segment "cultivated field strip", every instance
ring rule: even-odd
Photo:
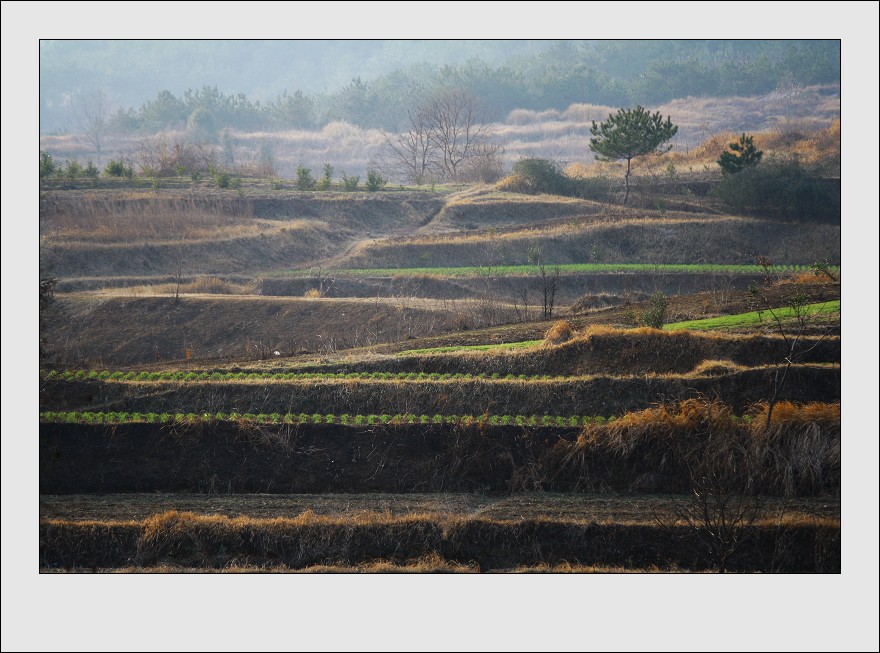
[[[754,367],[777,364],[787,358],[789,346],[783,338],[776,336],[703,333],[684,330],[660,331],[646,329],[626,330],[593,327],[583,335],[557,346],[539,346],[541,341],[526,341],[533,346],[518,349],[518,343],[413,350],[390,356],[376,356],[359,360],[302,363],[295,367],[283,362],[234,365],[224,368],[199,368],[195,363],[186,369],[123,371],[92,369],[45,370],[40,373],[42,381],[171,381],[180,382],[303,381],[307,380],[464,381],[482,380],[537,381],[593,375],[618,375],[664,373],[689,374],[706,361],[725,361],[734,366]],[[800,358],[801,363],[840,363],[840,338],[806,336],[801,339],[805,352]]]
[[[653,524],[657,514],[673,518],[682,497],[667,495],[617,495],[581,493],[525,492],[513,495],[385,493],[335,494],[221,494],[217,495],[167,494],[41,495],[39,501],[40,519],[76,521],[140,520],[170,510],[206,515],[244,516],[253,518],[298,517],[307,511],[319,516],[350,518],[376,513],[397,517],[416,514],[430,514],[465,517],[482,517],[500,520],[519,520],[551,517],[558,520],[603,523]],[[794,498],[769,496],[764,498],[770,516],[785,513],[788,520],[802,520],[812,517],[839,521],[841,509],[840,497],[831,496]]]
[[[51,412],[87,411],[92,412],[227,414],[231,413],[332,415],[491,415],[612,416],[668,401],[678,401],[699,396],[721,396],[738,410],[765,399],[775,371],[774,367],[737,370],[716,375],[633,375],[622,377],[591,377],[538,380],[479,379],[422,381],[357,379],[332,379],[200,381],[48,380],[41,382],[41,410]],[[838,401],[840,396],[840,368],[836,365],[800,365],[790,368],[782,398],[793,401]]]
[[[294,423],[224,420],[189,415],[169,416],[171,422],[123,421],[70,421],[67,415],[39,424],[40,493],[47,494],[158,492],[232,493],[399,492],[521,492],[542,491],[687,493],[695,468],[711,478],[748,479],[749,492],[780,496],[838,495],[841,469],[840,405],[824,403],[798,404],[787,402],[777,404],[768,425],[766,405],[753,408],[747,415],[737,415],[728,405],[695,400],[626,414],[616,419],[595,419],[575,426],[563,419],[509,419],[507,426],[489,417],[460,416],[423,423],[420,416],[376,416],[372,424],[344,424],[320,415]]]
[[[408,414],[354,415],[273,413],[269,414],[239,413],[160,413],[94,412],[87,411],[55,412],[47,411],[40,413],[40,422],[62,424],[123,424],[134,423],[180,425],[213,424],[225,422],[237,424],[272,425],[295,425],[326,424],[356,427],[382,425],[455,425],[466,426],[574,427],[615,421],[613,417],[596,416],[506,415],[422,415]]]
[[[778,364],[789,354],[790,344],[778,336],[721,334],[683,330],[661,331],[650,329],[616,329],[605,327],[591,327],[586,333],[560,345],[516,349],[508,345],[490,346],[491,352],[465,349],[404,354],[347,361],[306,364],[295,370],[276,364],[265,365],[261,371],[351,373],[363,372],[487,375],[502,378],[512,375],[564,377],[584,375],[681,374],[691,373],[706,361],[727,361],[738,366],[753,367]],[[799,363],[840,363],[840,337],[803,336],[801,340],[804,350]],[[243,367],[229,371],[248,371]]]
[[[443,277],[534,276],[540,273],[540,265],[487,265],[485,266],[432,267],[370,268],[333,269],[324,271],[328,276],[339,277],[409,277],[432,276]],[[554,270],[558,269],[561,274],[582,273],[631,273],[642,272],[662,274],[746,274],[753,275],[767,273],[761,266],[744,264],[662,264],[640,263],[588,263],[586,264],[562,264],[549,266]],[[792,274],[813,271],[812,265],[783,264],[774,267],[774,272],[781,274]],[[314,270],[295,270],[271,273],[267,276],[285,275],[290,276],[314,276]],[[840,266],[829,266],[829,270],[835,273],[840,273]]]
[[[500,266],[529,262],[529,250],[539,242],[552,264],[582,264],[590,260],[603,264],[628,264],[667,265],[718,264],[750,265],[755,262],[754,252],[761,252],[777,264],[802,265],[829,257],[836,264],[840,259],[840,226],[831,224],[816,224],[805,230],[791,224],[753,219],[741,219],[702,215],[694,219],[641,220],[597,223],[560,231],[539,226],[512,233],[492,233],[489,229],[472,234],[451,234],[446,238],[383,240],[355,252],[341,265],[327,266],[354,269],[391,269],[412,267],[414,262],[422,263],[418,267],[484,267],[492,261]],[[693,243],[701,244],[696,254]],[[306,266],[285,266],[302,269]]]
[[[523,381],[574,380],[579,377],[541,375],[509,374],[502,376],[497,373],[472,374],[460,373],[390,372],[289,372],[277,371],[273,372],[239,371],[168,371],[154,372],[146,371],[72,370],[66,370],[59,372],[53,370],[41,373],[41,380],[57,379],[63,381],[95,380],[102,381],[163,381],[186,382],[221,381],[285,381],[338,380],[393,381],[464,381],[487,380]]]
[[[465,565],[472,571],[510,570],[531,565],[621,565],[631,569],[686,569],[695,571],[712,569],[711,560],[693,552],[701,550],[699,535],[685,525],[605,524],[545,517],[511,520],[436,514],[335,516],[320,516],[308,512],[296,517],[257,518],[204,515],[170,510],[139,520],[82,521],[44,520],[40,523],[40,566],[44,569],[99,569],[178,566],[204,570],[244,567],[301,569],[315,566],[371,564],[413,565],[435,570]],[[750,525],[743,533],[743,543],[728,564],[734,571],[840,572],[840,523],[813,518],[805,521]],[[784,555],[780,555],[779,542],[785,544]]]

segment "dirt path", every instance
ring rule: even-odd
[[[331,257],[313,262],[308,267],[330,269],[344,267],[345,263],[363,250],[400,237],[409,238],[426,233],[432,233],[432,227],[443,213],[446,207],[445,203],[440,209],[428,217],[423,224],[413,230],[402,229],[379,233],[375,233],[350,241],[343,251]],[[447,203],[456,199],[459,194],[452,194],[447,199]]]
[[[371,235],[351,241],[345,249],[340,253],[331,257],[317,261],[305,267],[321,269],[331,269],[343,267],[345,262],[368,247],[373,246],[385,241],[392,240],[396,234],[381,234],[379,235]]]

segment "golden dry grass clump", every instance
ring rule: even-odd
[[[731,407],[718,401],[691,399],[624,415],[611,423],[587,425],[574,443],[562,439],[553,449],[544,473],[558,481],[567,479],[582,488],[627,487],[637,490],[689,491],[695,483],[710,482],[733,493],[755,493],[791,496],[828,493],[837,494],[840,490],[840,404],[779,402],[775,407],[771,424],[766,426],[767,404],[759,404],[742,417],[735,415]]]
[[[182,283],[178,286],[176,283],[163,284],[155,286],[143,286],[132,289],[133,294],[184,294],[209,294],[232,295],[247,295],[256,293],[256,284],[243,284],[231,282],[214,276],[200,276],[190,282]]]
[[[745,370],[747,367],[738,364],[732,361],[723,359],[717,360],[708,359],[701,362],[695,367],[691,373],[695,376],[717,376]]]
[[[825,272],[818,272],[813,271],[809,272],[801,272],[784,277],[778,281],[776,285],[793,284],[812,285],[831,285],[840,283],[840,271],[834,272],[829,271]]]
[[[551,327],[545,334],[544,345],[558,345],[566,342],[574,338],[575,334],[571,324],[566,320],[561,320],[554,323]]]

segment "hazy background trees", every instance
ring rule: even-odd
[[[423,184],[435,181],[492,182],[520,159],[551,158],[563,169],[588,155],[590,121],[602,119],[618,107],[651,106],[639,99],[686,94],[657,107],[674,116],[680,128],[675,144],[686,152],[716,131],[729,129],[756,132],[776,127],[780,110],[793,117],[785,123],[793,141],[817,130],[839,115],[839,42],[758,41],[652,42],[577,41],[545,42],[243,42],[41,42],[41,147],[60,163],[90,161],[102,170],[111,159],[144,174],[159,168],[138,169],[137,145],[153,135],[182,146],[210,144],[215,150],[215,164],[237,175],[266,174],[292,179],[301,164],[316,170],[325,162],[363,180],[371,168],[395,181]],[[104,94],[112,90],[113,106],[87,113],[94,121],[75,121],[77,104],[97,84]],[[673,83],[649,72],[677,68],[702,71]],[[750,98],[696,97],[733,92],[760,94]],[[749,82],[719,83],[739,70]],[[438,112],[442,98],[451,99],[446,112]],[[198,173],[185,165],[173,165],[189,174]],[[777,108],[776,96],[789,99]],[[193,65],[172,65],[176,59]]]
[[[677,97],[751,95],[804,85],[840,83],[840,41],[228,41],[42,41],[40,45],[40,131],[74,130],[69,99],[96,85],[112,90],[121,108],[111,116],[114,129],[151,132],[185,124],[193,112],[201,107],[213,114],[217,129],[311,128],[339,119],[361,126],[402,132],[409,121],[408,108],[419,105],[446,87],[470,91],[488,111],[501,118],[514,109],[564,109],[576,102],[622,106],[663,102]]]

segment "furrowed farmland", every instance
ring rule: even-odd
[[[756,133],[768,156],[734,162],[749,169],[718,169],[728,136],[712,136],[660,156],[561,166],[525,157],[494,181],[390,182],[373,170],[367,186],[327,165],[323,179],[247,174],[193,174],[45,175],[40,188],[39,563],[40,572],[123,571],[577,572],[674,571],[837,573],[841,568],[841,286],[839,121],[783,137],[771,130]]]

